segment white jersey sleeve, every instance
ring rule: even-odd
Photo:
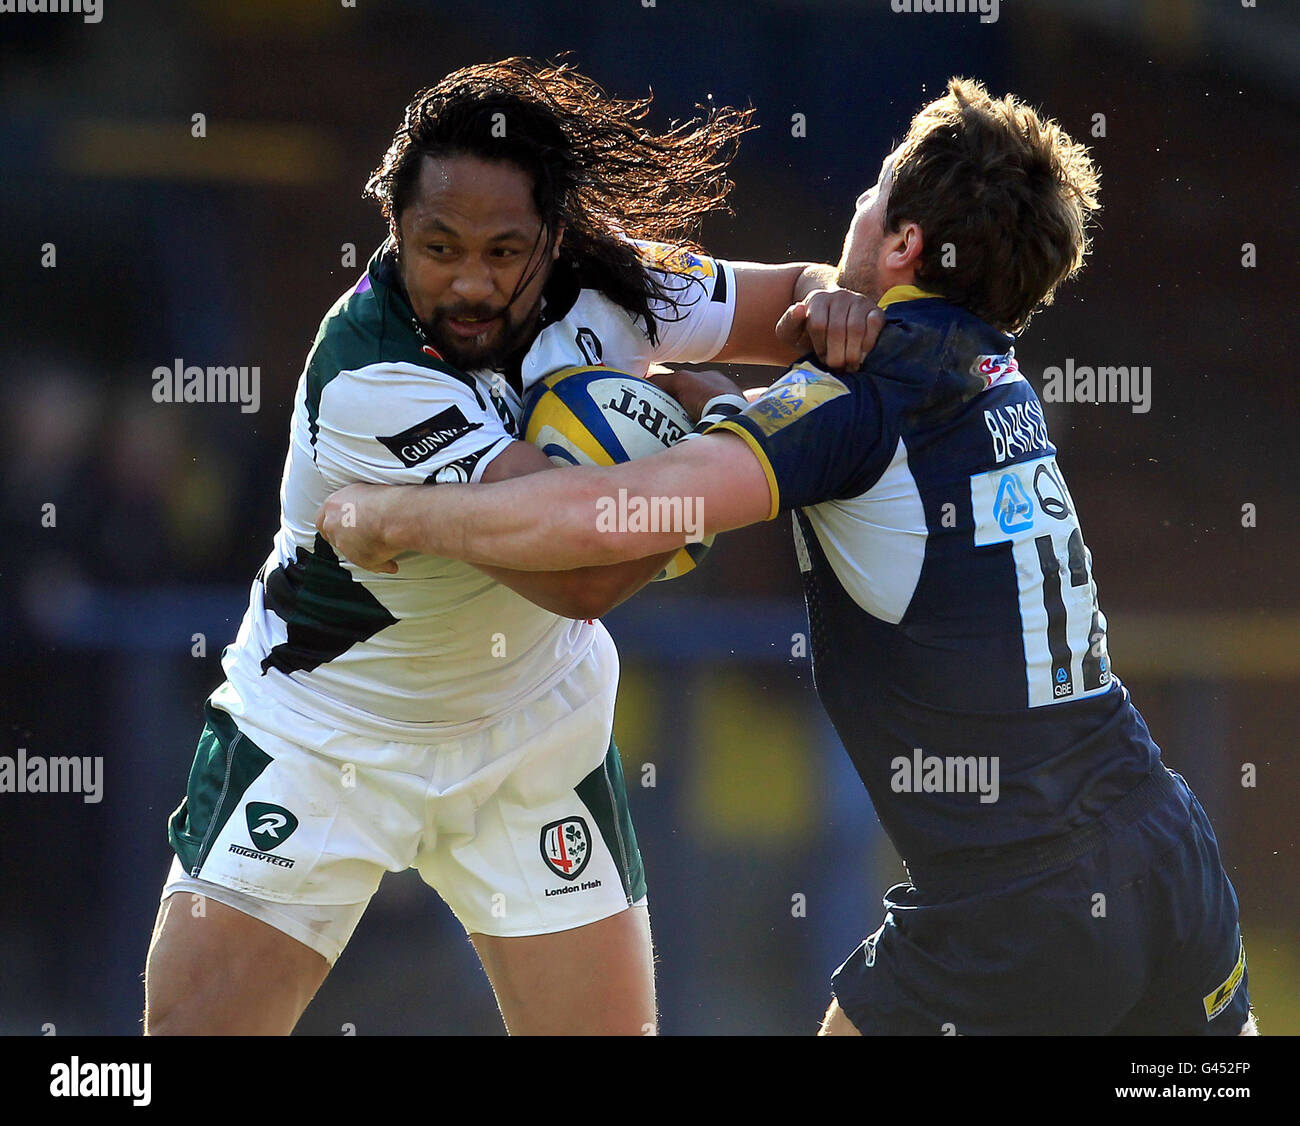
[[[514,440],[494,402],[470,376],[463,379],[412,364],[389,362],[340,373],[324,386],[312,437],[313,457],[324,481],[333,489],[357,482],[384,484],[458,483],[479,481],[486,467]]]
[[[728,262],[665,244],[637,241],[635,245],[654,276],[672,294],[672,300],[655,301],[651,307],[656,319],[657,339],[649,354],[650,363],[691,363],[709,361],[722,349],[730,333],[735,311],[735,271]]]

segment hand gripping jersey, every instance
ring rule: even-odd
[[[1158,762],[1159,751],[1111,667],[1089,552],[1036,395],[1017,368],[1011,339],[960,308],[911,287],[897,287],[882,298],[888,322],[860,372],[838,378],[809,363],[800,363],[744,412],[718,426],[743,436],[766,468],[776,512],[793,509],[796,549],[805,585],[816,688],[898,851],[910,863],[937,864],[983,850],[1058,836],[1094,818],[1142,781]]]
[[[516,436],[520,389],[497,372],[460,373],[423,343],[387,244],[374,255],[362,280],[325,315],[298,386],[281,491],[281,524],[270,556],[252,587],[250,604],[235,643],[222,655],[227,678],[249,698],[268,699],[352,733],[408,742],[469,732],[541,694],[560,680],[587,653],[600,626],[546,612],[466,563],[413,554],[402,556],[397,575],[370,574],[339,558],[314,529],[315,513],[331,492],[349,483],[416,484],[475,481]],[[542,330],[523,363],[530,382],[566,365],[603,362],[636,373],[655,360],[707,360],[720,349],[730,332],[735,290],[728,265],[711,259],[649,246],[643,251],[680,298],[676,313],[664,307],[656,346],[650,343],[644,324],[558,266],[544,297]]]

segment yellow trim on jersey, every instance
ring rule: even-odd
[[[1240,984],[1245,968],[1244,941],[1241,946],[1236,964],[1226,980],[1215,990],[1202,999],[1207,1021],[1211,1020],[1224,1010],[1232,1000]]]
[[[914,285],[899,285],[891,288],[877,301],[878,307],[884,309],[893,303],[911,300],[929,298],[941,298],[942,295],[922,290]]]
[[[705,433],[712,433],[719,430],[728,430],[742,437],[757,457],[766,475],[770,491],[771,507],[769,514],[765,519],[769,521],[775,518],[779,512],[779,485],[767,455],[755,436],[739,423],[729,420],[725,420],[712,425]]]

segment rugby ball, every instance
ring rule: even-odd
[[[526,397],[520,426],[525,440],[539,447],[555,465],[610,466],[658,453],[676,443],[693,428],[688,415],[676,400],[647,379],[603,366],[582,366],[560,369],[537,382]],[[685,544],[653,581],[672,579],[689,572],[700,562],[713,542],[713,535],[700,542]]]

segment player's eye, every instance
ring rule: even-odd
[[[428,244],[428,250],[434,255],[440,257],[447,257],[453,253],[452,248],[446,244]]]
[[[507,247],[494,247],[491,252],[492,256],[501,259],[513,258],[521,252],[517,248]]]

